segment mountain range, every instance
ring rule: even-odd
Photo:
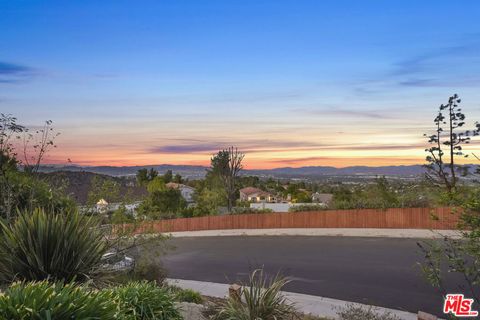
[[[282,177],[288,177],[292,178],[297,177],[302,178],[320,176],[370,176],[374,175],[413,176],[421,175],[425,172],[425,168],[421,165],[403,165],[399,166],[380,166],[376,167],[362,166],[354,166],[339,168],[328,166],[287,167],[271,169],[264,169],[244,170],[242,174],[247,175]],[[159,165],[135,166],[88,166],[68,165],[64,166],[54,165],[45,165],[40,168],[42,172],[68,171],[81,172],[89,172],[114,176],[122,176],[135,175],[138,170],[144,168],[157,170],[161,174],[169,170],[176,174],[177,173],[184,177],[192,179],[205,177],[204,176],[208,167],[204,166],[178,165],[163,164]]]

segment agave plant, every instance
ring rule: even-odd
[[[281,291],[282,287],[287,284],[289,280],[277,274],[273,279],[268,280],[266,275],[263,269],[257,269],[251,273],[248,284],[242,286],[241,292],[239,298],[231,297],[224,303],[220,305],[214,318],[218,320],[283,320],[296,318],[295,307],[282,296]]]
[[[81,282],[85,281],[96,272],[101,264],[101,260],[108,248],[102,234],[95,226],[93,220],[76,212],[61,214],[47,213],[39,208],[32,213],[24,212],[10,225],[0,221],[0,277],[5,281],[11,281],[15,279],[31,281],[48,279],[56,281],[70,282],[74,280]]]

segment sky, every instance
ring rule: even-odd
[[[447,102],[449,95],[459,93],[470,128],[480,116],[480,1],[390,1],[244,0],[240,1],[156,0],[14,1],[0,0],[0,112],[15,115],[20,123],[35,127],[50,119],[61,134],[46,161],[52,163],[66,163],[68,159],[79,165],[121,165],[176,164],[206,165],[217,150],[233,145],[246,153],[245,168],[264,168],[326,165],[340,167],[355,165],[381,165],[424,164],[426,141],[422,133],[431,133],[438,105]],[[468,151],[480,150],[480,143],[473,142]]]

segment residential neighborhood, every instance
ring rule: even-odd
[[[480,319],[480,1],[271,0],[93,1],[0,1],[0,320],[433,320]]]

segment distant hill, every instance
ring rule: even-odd
[[[120,195],[130,194],[131,200],[140,200],[146,193],[145,188],[137,186],[134,179],[128,179],[124,177],[115,177],[108,175],[82,171],[69,171],[61,168],[62,171],[57,171],[41,172],[41,178],[47,181],[53,186],[62,188],[65,192],[68,195],[79,204],[86,204],[93,177],[98,177],[102,179],[113,180],[120,186]]]
[[[122,176],[135,175],[138,170],[145,168],[149,169],[152,168],[161,173],[171,170],[176,173],[178,173],[185,177],[195,178],[194,177],[200,178],[204,176],[207,167],[201,166],[177,165],[162,164],[160,165],[132,166],[85,166],[69,165],[65,166],[53,165],[42,165],[39,171],[44,172],[70,171],[77,172],[88,172],[113,176]]]
[[[329,166],[317,166],[299,167],[295,168],[291,167],[257,170],[245,170],[244,175],[254,175],[280,177],[297,177],[301,178],[309,176],[311,177],[320,176],[360,176],[383,175],[408,176],[414,176],[423,174],[425,170],[422,165],[402,165],[400,166],[380,166],[376,167],[360,166],[354,166],[341,168],[337,168]],[[144,168],[153,168],[163,174],[167,169],[180,174],[184,177],[191,179],[198,179],[204,177],[207,167],[203,166],[175,165],[162,164],[160,165],[136,166],[125,166],[121,167],[109,166],[84,166],[86,167],[72,165],[68,166],[52,166],[46,165],[41,167],[42,172],[70,171],[79,172],[89,172],[114,176],[122,176],[135,175],[138,170]]]

